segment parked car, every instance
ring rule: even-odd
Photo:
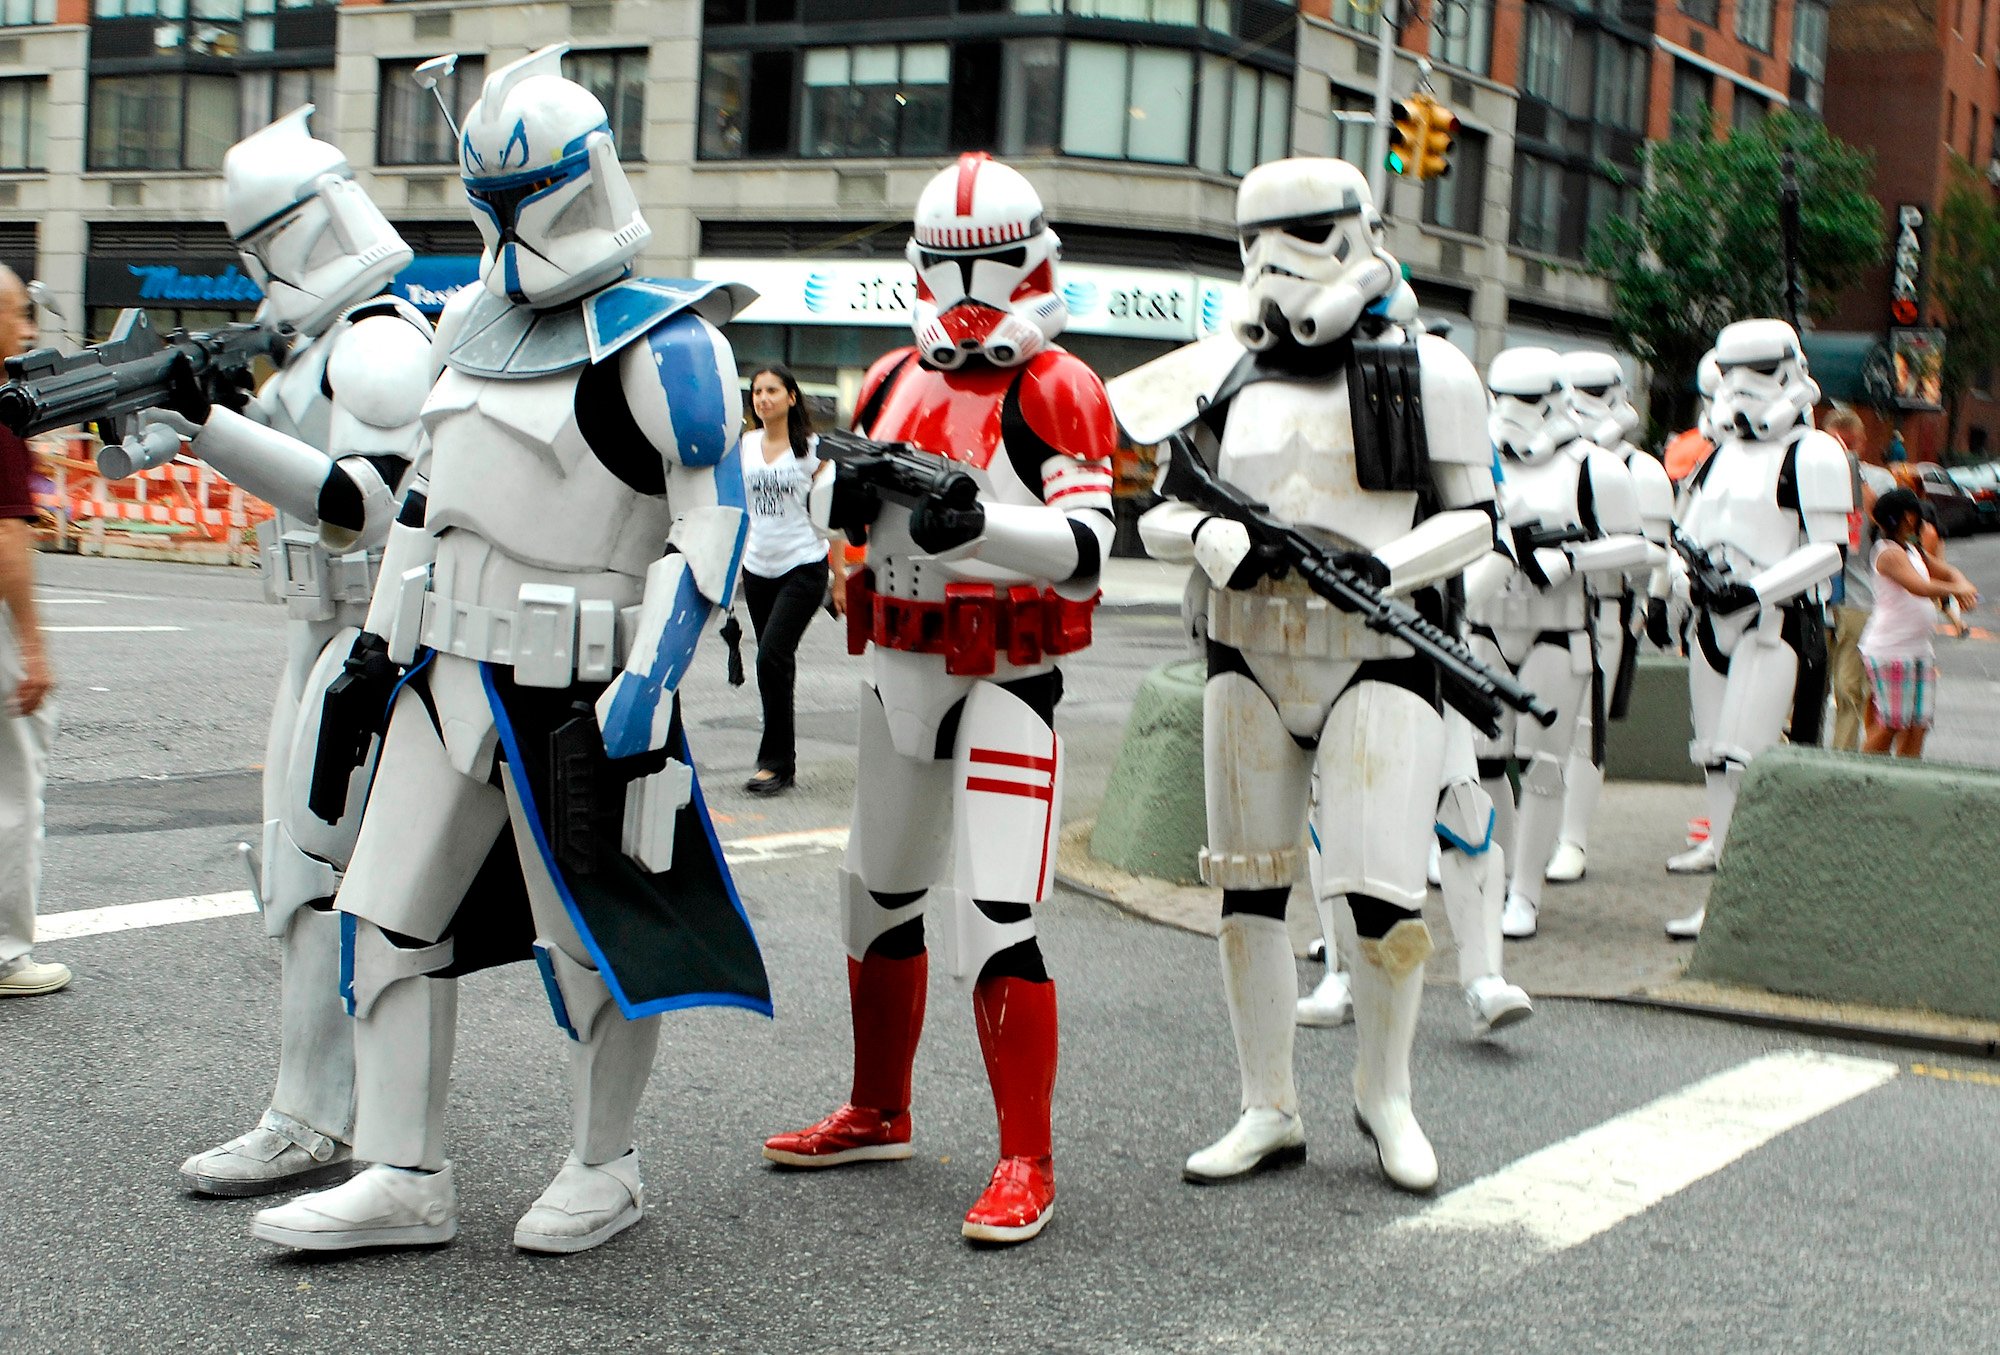
[[[1912,490],[1932,508],[1940,534],[1947,537],[1964,535],[1976,530],[1981,516],[1971,496],[1945,468],[1934,462],[1900,463],[1892,469],[1899,483]]]
[[[1978,525],[1983,530],[1994,530],[2000,527],[2000,464],[1987,463],[1970,467],[1954,468],[1949,472],[1954,481],[1969,495],[1978,511]]]

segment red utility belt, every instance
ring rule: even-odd
[[[872,571],[859,571],[847,584],[848,651],[859,656],[869,642],[897,651],[945,655],[947,673],[962,676],[992,675],[1001,654],[1014,666],[1032,666],[1049,657],[1080,651],[1092,642],[1092,615],[1098,596],[1077,602],[1027,583],[1001,589],[990,583],[958,582],[947,584],[943,602],[918,601],[880,594],[874,589]]]

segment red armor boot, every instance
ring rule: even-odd
[[[923,1023],[928,971],[927,951],[909,958],[892,958],[870,952],[862,961],[847,960],[855,1051],[855,1070],[849,1103],[803,1130],[773,1136],[763,1146],[766,1159],[795,1168],[823,1168],[870,1161],[904,1160],[912,1156],[910,1104],[913,1062]]]
[[[1057,1009],[1053,982],[1008,977],[981,981],[974,991],[976,1021],[998,1115],[1001,1158],[984,1193],[966,1216],[962,1231],[969,1240],[992,1243],[1019,1243],[1037,1236],[1052,1215],[1055,1191],[1052,1161],[1050,1110],[1057,1059]]]

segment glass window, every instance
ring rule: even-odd
[[[1221,173],[1225,170],[1229,104],[1233,85],[1233,64],[1218,56],[1205,55],[1202,59],[1198,96],[1196,163],[1199,168],[1212,173]]]
[[[1352,0],[1332,0],[1330,8],[1333,21],[1337,24],[1371,34],[1376,32],[1381,8],[1378,0],[1366,0],[1358,5]]]
[[[1769,110],[1767,101],[1738,86],[1733,92],[1731,119],[1732,130],[1741,130],[1753,126],[1763,118]]]
[[[1516,246],[1545,253],[1555,253],[1562,210],[1562,167],[1553,162],[1533,155],[1517,155],[1514,179],[1515,197],[1510,241]]]
[[[1823,106],[1828,32],[1828,7],[1813,0],[1801,0],[1794,13],[1791,57],[1793,75],[1791,92],[1794,99],[1816,112]]]
[[[0,5],[0,23],[9,26],[51,24],[56,21],[56,0],[5,0]]]
[[[1291,97],[1292,81],[1285,77],[1263,72],[1260,77],[1262,84],[1262,114],[1259,138],[1258,163],[1264,163],[1289,156],[1291,146],[1292,101]]]
[[[1719,0],[1679,0],[1678,8],[1683,13],[1701,23],[1711,26],[1717,26],[1719,18]]]
[[[1068,0],[1067,13],[1080,17],[1148,22],[1166,25],[1195,27],[1203,22],[1203,0]],[[1014,0],[1014,13],[1059,13],[1064,8],[1060,0]]]
[[[751,56],[744,52],[708,52],[704,59],[701,115],[698,136],[698,153],[702,159],[731,159],[741,157],[745,151],[745,110]]]
[[[1069,154],[1115,158],[1123,155],[1128,49],[1111,43],[1074,42],[1068,49],[1063,116],[1063,150]]]
[[[99,77],[90,82],[88,167],[92,169],[180,169],[182,79],[174,73],[135,76]]]
[[[1133,49],[1126,155],[1130,160],[1183,165],[1189,162],[1193,107],[1193,55],[1185,50],[1156,48]],[[1252,122],[1253,147],[1257,126]]]
[[[1521,63],[1523,91],[1544,102],[1561,107],[1568,107],[1568,74],[1573,34],[1571,22],[1567,16],[1547,6],[1531,5],[1527,11]]]
[[[1673,136],[1684,136],[1688,130],[1706,130],[1712,126],[1712,78],[1707,72],[1684,61],[1676,61],[1673,72],[1672,95]]]
[[[1494,0],[1435,0],[1432,22],[1433,36],[1432,53],[1441,62],[1480,74],[1488,74],[1490,69]]]
[[[456,163],[456,146],[431,92],[419,87],[411,77],[418,61],[384,61],[379,63],[377,161],[385,165],[448,165]],[[475,101],[484,78],[484,57],[460,56],[453,74],[438,84],[438,91],[460,120]]]
[[[1595,121],[1629,132],[1643,133],[1645,127],[1649,53],[1645,47],[1619,40],[1606,33],[1599,33],[1598,38],[1595,89],[1592,112]]]
[[[1429,224],[1474,235],[1481,233],[1486,172],[1487,139],[1485,135],[1462,128],[1454,137],[1451,172],[1446,177],[1425,181],[1423,220]]]
[[[571,52],[564,60],[565,75],[585,87],[604,104],[616,149],[623,160],[643,160],[648,51],[640,50]]]
[[[185,138],[183,164],[188,169],[219,169],[225,152],[237,140],[240,123],[240,104],[237,81],[231,76],[192,76],[187,77]]]
[[[816,156],[868,156],[933,155],[944,153],[948,137],[950,47],[941,44],[874,44],[845,48],[816,48],[806,52],[800,153]]]
[[[244,72],[239,78],[240,110],[238,137],[246,137],[270,123],[276,118],[308,103],[317,106],[312,123],[314,133],[322,139],[336,140],[331,120],[331,70],[302,68],[293,70],[256,70]]]
[[[1332,131],[1333,156],[1367,172],[1373,126],[1372,121],[1335,121]],[[1334,111],[1369,114],[1372,120],[1373,100],[1369,95],[1335,86],[1332,91],[1331,101]]]
[[[45,168],[46,79],[42,78],[0,79],[0,170],[24,170]]]
[[[1229,172],[1240,177],[1256,165],[1257,106],[1259,87],[1257,73],[1245,67],[1237,66],[1233,72],[1229,150]]]
[[[1774,11],[1773,0],[1737,0],[1735,30],[1739,39],[1760,51],[1770,52],[1773,41]]]
[[[1003,156],[1054,154],[1061,142],[1061,45],[1056,39],[1036,39],[1007,42],[1003,47],[1002,107],[1000,143]]]

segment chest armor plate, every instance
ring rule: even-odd
[[[605,468],[581,435],[574,416],[574,392],[581,367],[524,381],[481,378],[447,368],[421,414],[432,443],[428,519],[433,530],[465,529],[517,561],[571,573],[609,571],[638,576],[661,554],[673,516],[666,498],[640,495]]]
[[[1506,462],[1499,494],[1502,510],[1509,527],[1539,527],[1558,530],[1580,526],[1579,481],[1585,469],[1574,446],[1534,463]],[[1540,589],[1518,569],[1498,596],[1476,611],[1475,619],[1497,631],[1574,630],[1585,624],[1587,603],[1584,579],[1574,574],[1554,589]]]
[[[1314,382],[1267,380],[1244,386],[1229,403],[1217,473],[1226,481],[1267,506],[1273,515],[1339,546],[1374,549],[1408,532],[1414,524],[1418,498],[1416,492],[1363,490],[1356,473],[1354,440],[1345,375]]]
[[[294,347],[284,365],[261,387],[246,413],[258,421],[324,452],[330,444],[331,402],[324,390],[325,366],[331,347],[324,336]]]
[[[1786,453],[1781,445],[1731,443],[1718,448],[1714,465],[1696,491],[1684,523],[1691,538],[1737,570],[1751,572],[1775,563],[1802,544],[1799,513],[1778,503],[1778,483]]]

